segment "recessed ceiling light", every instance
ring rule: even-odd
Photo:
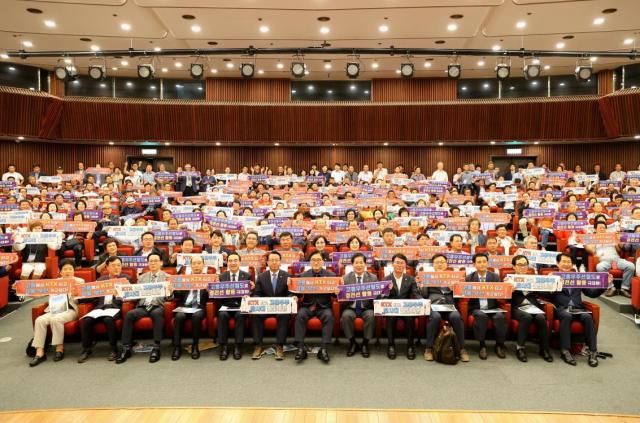
[[[352,84],[351,86],[350,84],[350,88],[353,92],[354,89],[355,91],[357,87],[356,86]]]
[[[525,28],[526,26],[526,22],[524,21],[519,21],[516,23],[516,27],[520,29]]]
[[[378,69],[379,67],[379,66],[378,62],[373,62],[371,66],[374,69]]]
[[[333,90],[328,90],[327,92],[328,94],[332,94],[333,92]]]
[[[164,73],[167,73],[168,72],[168,68],[164,67],[160,70]]]
[[[220,146],[222,144],[220,142],[216,142],[216,146]]]
[[[310,72],[307,70],[305,70],[304,74],[307,75],[309,75]]]
[[[113,71],[117,71],[119,69],[117,67],[113,67],[111,68]]]
[[[549,70],[551,67],[550,65],[546,65],[542,68],[545,70]]]
[[[379,32],[384,32],[382,33],[388,32],[389,28],[387,25],[383,25],[379,26]]]
[[[447,28],[448,31],[454,31],[458,29],[458,25],[454,23],[452,23],[448,25]]]
[[[538,145],[539,143],[540,142],[536,141],[535,140],[534,145]]]
[[[634,139],[640,139],[640,135],[636,135],[635,134]]]
[[[460,88],[464,91],[468,90],[467,89],[467,86],[463,86]]]
[[[33,43],[30,41],[23,41],[22,43],[24,47],[29,47],[27,48],[33,47]]]
[[[296,92],[296,90],[294,89],[290,91],[292,92],[290,93],[295,94]]]
[[[628,38],[624,40],[624,44],[626,45],[630,45],[633,44],[634,40],[635,39],[629,38]]]
[[[477,65],[480,66],[484,66],[485,64],[486,63],[482,60],[481,60],[477,62]]]
[[[174,66],[177,68],[181,68],[182,67],[182,63],[180,62],[175,62]]]
[[[268,33],[270,29],[268,26],[264,25],[262,26],[260,26],[259,31],[262,33]]]
[[[308,85],[307,89],[311,91],[315,90],[314,89],[314,86],[312,85]]]
[[[264,74],[264,70],[260,69],[258,70],[258,74]]]
[[[8,68],[10,71],[14,71],[17,69],[15,67],[11,66]]]
[[[596,62],[598,59],[598,57],[597,57],[593,56],[595,57],[590,57],[590,61],[592,62]]]
[[[388,146],[390,144],[388,142],[384,142],[383,144],[384,146]]]
[[[102,88],[106,88],[107,85],[105,83],[101,83],[100,86]]]
[[[539,65],[540,64],[540,60],[538,59],[534,59],[530,62],[535,65]]]
[[[556,49],[563,49],[565,47],[565,43],[561,42],[558,42],[556,45]]]
[[[491,141],[490,144],[495,145],[496,142],[495,141]]]
[[[201,27],[197,25],[192,25],[191,27],[191,31],[195,33],[197,33],[201,32]]]
[[[159,46],[155,46],[157,47],[154,47],[154,50],[155,52],[159,52],[163,49]]]
[[[56,26],[56,25],[55,21],[51,20],[45,20],[44,22],[45,26],[49,27],[50,28],[55,28]]]
[[[212,68],[210,71],[211,73],[215,74],[219,71],[216,69]]]
[[[598,17],[593,20],[593,24],[596,25],[600,25],[604,23],[605,21],[606,20],[602,17]]]
[[[169,142],[165,142],[164,144],[165,146],[169,146],[172,144]]]
[[[488,83],[484,83],[483,86],[483,88],[487,89],[487,87],[488,89],[490,85]]]
[[[276,142],[277,143],[274,143],[275,146],[279,146],[280,144]]]
[[[72,64],[72,60],[68,58],[66,59],[64,59],[64,63],[67,64]]]
[[[324,66],[325,69],[328,70],[332,68],[332,64],[330,63],[325,63]]]
[[[114,145],[114,143],[115,142],[111,141],[110,140],[109,145]]]
[[[532,81],[531,85],[533,86],[537,86],[538,85],[538,81]]]
[[[442,142],[438,142],[438,145],[441,146],[445,143]]]
[[[4,53],[2,53],[1,55],[0,53],[0,58],[4,59],[8,59],[9,58],[8,54]]]
[[[422,65],[426,68],[430,68],[432,65],[431,61],[425,61],[424,65]]]
[[[278,69],[282,69],[284,68],[284,64],[279,62],[279,64],[278,62],[276,66]]]
[[[499,51],[501,48],[501,46],[497,44],[495,45],[493,45],[492,48],[493,51]]]
[[[399,74],[402,72],[398,69],[397,68],[395,72],[398,74]]]
[[[330,32],[330,28],[325,26],[324,26],[320,28],[320,32],[323,34],[328,34]]]
[[[509,89],[511,90],[515,90],[515,86],[510,86]]]
[[[125,31],[129,31],[131,29],[131,25],[127,23],[121,23],[120,26],[121,29]]]
[[[19,135],[18,140],[24,140],[24,136],[20,136]]]
[[[133,86],[133,83],[129,81],[125,83],[127,84],[126,85],[129,87]]]
[[[91,45],[90,49],[95,52],[100,51],[100,47],[97,45]]]
[[[369,90],[365,90],[364,93],[365,94],[369,94]]]
[[[128,64],[128,61],[124,60],[122,61],[121,62],[121,66],[128,66],[129,62]]]
[[[235,65],[231,62],[227,62],[226,65],[226,66],[228,69],[232,69],[234,66]]]

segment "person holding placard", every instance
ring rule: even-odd
[[[295,321],[295,338],[298,345],[298,350],[295,356],[295,361],[299,362],[307,358],[307,352],[305,342],[305,338],[307,327],[307,323],[311,317],[317,317],[322,323],[322,345],[317,354],[317,358],[327,364],[330,358],[327,349],[331,342],[332,333],[334,322],[334,317],[332,311],[332,294],[304,294]],[[324,262],[321,252],[315,251],[309,257],[311,268],[300,275],[299,277],[335,277],[336,275],[332,272],[324,269]]]
[[[256,286],[252,296],[255,297],[287,297],[292,295],[289,291],[287,281],[290,276],[287,272],[280,270],[281,264],[281,255],[276,251],[270,251],[267,256],[267,270],[259,275],[256,280]],[[268,317],[275,317],[277,321],[275,359],[280,360],[284,360],[284,346],[286,342],[287,330],[290,318],[290,314],[280,314],[273,316],[258,314],[251,315],[251,325],[253,334],[254,350],[252,355],[252,359],[256,360],[261,358],[264,353],[263,341],[264,329],[264,319]]]
[[[440,328],[440,322],[444,320],[448,321],[451,325],[458,339],[458,343],[460,347],[460,360],[467,363],[470,359],[467,351],[464,347],[464,324],[460,314],[456,309],[451,288],[447,287],[429,287],[420,289],[421,296],[430,300],[432,305],[426,329],[426,346],[424,354],[424,360],[429,361],[434,361],[433,348],[436,337]],[[447,271],[448,266],[446,256],[442,254],[435,254],[432,259],[433,267],[435,272]],[[440,311],[436,310],[440,307],[444,307]],[[450,311],[443,311],[445,307]]]
[[[56,243],[42,244],[26,244],[22,243],[23,239],[21,233],[19,232],[14,235],[14,250],[20,253],[22,258],[22,263],[20,279],[28,279],[32,277],[35,279],[40,279],[46,270],[46,258],[48,254],[48,249],[56,250],[60,248],[62,241],[62,235],[58,238]],[[43,223],[40,221],[33,221],[29,223],[29,232],[43,232]]]
[[[390,292],[387,298],[394,299],[401,299],[422,298],[414,278],[406,273],[408,259],[404,254],[398,253],[393,256],[391,262],[394,269],[390,274],[386,275],[384,280],[390,282]],[[408,316],[402,317],[390,316],[386,318],[386,323],[388,342],[387,357],[392,360],[396,358],[395,344],[396,330],[396,324],[398,319],[403,319],[407,336],[407,358],[411,360],[415,359],[414,332],[414,316]]]
[[[206,305],[209,297],[206,289],[199,290],[184,290],[174,291],[174,298],[176,301],[176,309],[174,310],[173,331],[173,352],[171,358],[174,362],[180,358],[182,349],[181,343],[182,339],[182,330],[187,319],[190,319],[192,324],[192,343],[191,358],[196,359],[200,358],[199,341],[202,329],[202,322],[206,317]],[[191,263],[191,275],[197,275],[204,274],[204,259],[200,256],[193,256]]]
[[[97,317],[86,315],[81,319],[81,328],[82,352],[80,357],[77,363],[83,363],[88,360],[92,353],[92,347],[94,340],[93,331],[95,323],[102,323],[106,326],[108,340],[111,350],[108,356],[108,361],[114,361],[117,356],[117,338],[118,334],[116,325],[116,321],[121,315],[122,299],[112,295],[107,295],[103,297],[93,298],[86,300],[80,300],[81,303],[86,302],[94,304],[92,311],[97,310],[107,311],[115,314],[110,314]],[[122,260],[117,256],[111,256],[105,260],[105,264],[108,274],[98,278],[97,281],[116,279],[126,279],[131,283],[130,276],[121,273],[122,267]]]
[[[228,347],[228,342],[229,324],[232,317],[235,321],[235,326],[234,331],[235,341],[233,354],[233,358],[237,360],[241,359],[242,355],[242,349],[244,341],[245,315],[239,312],[241,302],[241,298],[223,298],[218,301],[218,337],[217,341],[220,347],[220,360],[227,360],[229,354]],[[221,282],[238,281],[245,281],[250,280],[250,274],[240,269],[241,261],[241,256],[237,253],[230,253],[227,259],[227,270],[221,274],[219,279]]]
[[[101,274],[106,267],[107,269],[107,260],[111,257],[123,256],[123,253],[118,252],[118,240],[115,238],[106,238],[103,244],[104,253],[99,256],[97,263],[95,267],[97,273]]]
[[[116,360],[117,365],[123,363],[131,356],[133,336],[133,329],[134,323],[144,317],[151,317],[153,324],[153,332],[154,344],[148,362],[153,363],[159,361],[161,353],[160,347],[163,334],[164,322],[164,304],[166,297],[149,297],[138,300],[136,308],[128,312],[124,317],[122,332],[122,348]],[[163,262],[161,256],[155,252],[147,255],[147,260],[149,271],[141,275],[136,283],[141,284],[165,282],[169,275],[161,270]]]
[[[167,261],[164,251],[160,249],[155,246],[155,236],[153,232],[147,231],[141,235],[141,247],[136,250],[133,255],[136,256],[141,256],[148,257],[153,254],[159,256],[161,260],[161,264],[164,265]]]
[[[585,249],[600,260],[596,266],[596,271],[601,272],[607,272],[612,268],[612,264],[615,263],[618,269],[622,270],[623,274],[623,278],[620,291],[611,283],[605,294],[606,297],[611,297],[619,294],[627,298],[631,298],[631,278],[634,276],[635,268],[634,264],[620,257],[621,248],[619,244],[613,245],[585,245]],[[603,234],[607,233],[607,223],[600,221],[594,224],[595,234]]]
[[[223,240],[224,238],[222,232],[219,230],[213,230],[210,235],[210,245],[205,247],[205,251],[210,254],[221,254],[225,263],[228,256],[232,251],[223,246]]]
[[[366,358],[370,356],[369,343],[373,338],[375,326],[375,318],[373,308],[373,300],[360,300],[351,302],[340,302],[341,314],[340,322],[342,330],[349,341],[349,347],[346,355],[349,357],[353,356],[360,347],[362,356]],[[360,253],[356,253],[351,258],[353,271],[345,275],[343,279],[345,285],[375,282],[378,280],[377,276],[371,273],[367,272],[366,258],[364,254]],[[361,317],[363,321],[363,341],[359,348],[355,338],[355,330],[354,323],[356,317]]]
[[[474,317],[473,328],[474,336],[480,345],[479,355],[480,359],[487,360],[487,350],[485,340],[489,320],[493,321],[494,330],[496,342],[495,349],[496,356],[502,359],[506,358],[506,348],[504,344],[506,339],[507,329],[507,323],[504,312],[499,312],[498,302],[493,299],[480,299],[472,298],[468,300],[468,313]],[[465,282],[500,282],[500,278],[498,274],[488,271],[488,255],[481,253],[474,255],[473,260],[475,271],[467,276]]]
[[[30,367],[34,367],[47,360],[44,348],[48,329],[50,328],[52,333],[52,339],[51,344],[55,346],[55,353],[53,361],[61,361],[64,357],[64,327],[65,323],[70,322],[76,319],[78,306],[77,300],[70,294],[49,295],[48,305],[43,314],[34,320],[34,333],[32,345],[36,350],[36,355],[29,364]],[[84,280],[74,276],[74,262],[70,259],[65,259],[60,262],[60,267],[59,278],[73,278],[77,284],[83,284]]]
[[[549,328],[543,306],[537,299],[536,292],[530,291],[526,291],[514,290],[511,297],[512,312],[513,318],[519,322],[517,337],[516,356],[520,362],[528,362],[525,345],[530,325],[534,323],[537,327],[540,340],[539,345],[539,354],[546,362],[552,362],[553,358],[549,350]],[[525,275],[529,267],[529,260],[523,255],[516,255],[512,261],[515,273]]]

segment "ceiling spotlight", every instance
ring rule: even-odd
[[[121,66],[127,66],[129,65],[128,61],[124,60],[121,61]]]
[[[201,27],[197,25],[193,25],[192,27],[191,25],[191,31],[195,33],[197,33],[201,32]]]
[[[377,62],[373,62],[371,66],[373,70],[374,69],[378,69],[379,67],[379,63]]]
[[[213,74],[215,74],[219,71],[217,69],[213,68],[209,71]]]
[[[254,76],[254,70],[255,72],[254,64],[250,63],[242,63],[240,67],[241,75],[245,78],[250,78]]]
[[[409,63],[402,63],[400,67],[400,74],[405,78],[411,78],[413,75],[414,71],[414,67],[413,63],[407,62]]]
[[[162,73],[166,73],[168,72],[168,68],[165,67],[164,66],[161,70]]]
[[[276,66],[278,69],[282,69],[284,68],[284,64],[280,62],[278,62]]]
[[[634,41],[634,39],[630,38],[628,38],[624,40],[624,45],[632,45]]]
[[[131,25],[127,23],[121,23],[120,28],[121,26],[121,29],[125,31],[129,31],[131,29]]]
[[[525,64],[523,68],[525,80],[526,78],[527,80],[537,78],[541,73],[541,68],[539,62],[539,60],[536,62],[537,59],[533,59],[530,63],[525,63]]]
[[[33,47],[33,43],[30,41],[23,41],[22,43],[24,47],[30,48]]]
[[[593,69],[590,63],[586,62],[589,64],[584,63],[582,64],[578,64],[578,65],[575,70],[576,79],[580,82],[584,82],[591,78],[591,77],[593,73]]]
[[[497,51],[501,50],[501,46],[497,44],[495,45],[493,45],[492,48],[493,51]]]
[[[505,79],[509,77],[510,75],[510,65],[506,63],[500,63],[495,66],[496,77],[499,79]]]
[[[100,47],[97,45],[91,45],[90,49],[95,52],[100,51]]]
[[[330,32],[330,28],[325,26],[320,28],[320,32],[323,34],[328,34]]]
[[[65,66],[56,66],[54,71],[55,75],[59,80],[68,81],[73,81],[77,79],[78,75],[77,68],[73,65],[67,65]]]
[[[234,64],[231,62],[227,62],[226,65],[227,68],[230,69],[234,68]]]
[[[328,62],[324,64],[324,69],[326,70],[330,70],[332,68],[332,64],[329,62]]]
[[[550,65],[546,65],[542,68],[545,70],[550,70],[551,66]]]
[[[431,68],[432,64],[431,61],[427,61],[429,60],[425,61],[423,66],[426,68]]]
[[[525,28],[526,26],[526,22],[524,21],[519,21],[516,23],[516,27],[519,29]]]
[[[45,20],[44,23],[46,27],[52,28],[56,27],[56,25],[55,21],[51,20]]]
[[[9,57],[9,55],[5,53],[1,53],[3,54],[0,54],[0,58],[3,59],[8,59]]]
[[[104,65],[90,65],[89,67],[88,74],[90,78],[96,81],[100,81],[104,79],[106,76],[106,69]]]
[[[387,25],[383,25],[379,26],[379,31],[384,33],[387,32],[388,32],[389,28]]]
[[[483,60],[481,60],[477,62],[477,65],[481,67],[485,65],[485,61]]]
[[[456,79],[460,77],[461,75],[461,66],[458,64],[449,64],[447,70],[447,74],[449,78],[452,78]]]
[[[305,66],[303,62],[292,62],[291,65],[290,69],[292,74],[295,78],[301,78],[304,76],[305,72]]]
[[[140,78],[145,79],[153,79],[154,77],[155,71],[153,65],[149,64],[144,64],[142,65],[138,65],[137,69],[138,75]]]
[[[159,52],[163,49],[159,46],[155,46],[157,47],[154,47],[154,50],[155,52]]]
[[[202,64],[196,63],[192,63],[189,70],[190,74],[193,79],[199,79],[203,77],[205,71],[204,69],[204,65]]]
[[[356,62],[348,62],[346,65],[346,73],[349,78],[353,79],[358,77],[359,76],[360,68],[360,64]]]
[[[264,25],[262,26],[260,26],[259,31],[262,33],[268,33],[270,29],[269,28],[268,26]]]
[[[556,45],[556,49],[563,49],[565,47],[565,43],[563,42],[558,42]]]
[[[448,31],[453,31],[457,30],[458,26],[456,25],[458,24],[452,23],[447,26]]]
[[[596,25],[600,25],[604,23],[605,19],[602,17],[598,17],[593,20],[593,24]]]

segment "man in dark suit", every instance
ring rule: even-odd
[[[224,238],[222,232],[219,230],[215,230],[211,232],[210,245],[205,247],[205,252],[212,254],[222,254],[225,263],[228,256],[232,251],[227,248],[223,246],[223,242]]]
[[[181,345],[184,322],[189,318],[192,324],[192,343],[191,358],[196,359],[200,358],[199,341],[202,329],[202,322],[206,317],[206,305],[209,297],[207,289],[201,289],[199,290],[182,290],[174,292],[174,298],[176,301],[176,308],[179,307],[198,310],[192,313],[178,312],[174,312],[173,329],[173,347],[172,360],[176,361],[180,358],[182,349]],[[200,256],[194,256],[191,261],[191,275],[199,275],[203,274],[204,264],[204,259]]]
[[[575,359],[570,352],[571,342],[571,325],[574,320],[578,321],[583,325],[585,341],[589,349],[588,364],[592,367],[598,366],[597,341],[597,335],[595,323],[592,314],[587,312],[586,308],[582,300],[581,292],[589,297],[596,298],[604,293],[606,289],[564,289],[561,291],[552,293],[550,299],[554,306],[554,318],[559,320],[560,324],[559,329],[561,356],[564,361],[572,366],[577,364]],[[570,255],[563,253],[557,256],[556,261],[560,272],[573,272],[574,263]]]
[[[316,357],[325,363],[329,363],[329,357],[327,349],[331,341],[332,332],[334,323],[334,317],[332,311],[332,294],[304,294],[295,321],[295,338],[298,345],[298,350],[295,357],[295,361],[299,362],[307,358],[307,353],[304,341],[308,322],[310,318],[315,317],[319,318],[322,323],[322,345]],[[309,258],[311,264],[311,268],[300,275],[300,277],[335,277],[336,275],[332,272],[324,269],[324,261],[322,257],[322,253],[318,251],[314,251]]]
[[[375,326],[375,319],[372,300],[361,300],[363,301],[340,302],[341,316],[340,322],[342,329],[350,344],[347,353],[348,358],[352,356],[358,351],[358,345],[355,338],[355,332],[354,323],[356,317],[361,317],[364,323],[363,332],[363,340],[361,348],[361,353],[363,357],[370,357],[369,343],[373,337]],[[367,272],[366,259],[362,253],[357,253],[352,256],[351,261],[354,270],[342,278],[345,285],[375,282],[378,280],[374,274]]]
[[[280,270],[281,262],[281,255],[276,251],[271,251],[267,257],[267,261],[268,269],[257,277],[255,290],[251,296],[258,297],[285,297],[290,296],[287,281],[288,283],[289,273]],[[251,318],[254,345],[254,351],[251,359],[260,359],[264,353],[263,343],[264,327],[264,319],[271,316],[260,314],[254,314]],[[290,315],[286,314],[280,314],[270,317],[275,317],[277,321],[276,336],[276,347],[275,360],[284,360],[284,352],[283,347],[286,342],[287,331]]]
[[[184,166],[184,172],[188,174],[180,176],[178,176],[176,183],[176,191],[180,191],[186,196],[190,196],[195,195],[199,192],[201,177],[199,176],[193,176],[188,173],[192,172],[192,167],[189,163]]]
[[[516,356],[520,362],[524,362],[528,361],[525,349],[525,344],[531,323],[535,323],[537,327],[540,340],[539,347],[539,354],[546,362],[552,362],[553,358],[549,350],[549,329],[545,313],[533,313],[524,309],[531,306],[544,311],[544,307],[540,303],[537,298],[537,292],[529,291],[514,290],[511,297],[512,313],[513,318],[519,322],[517,337]],[[516,255],[512,261],[516,274],[526,274],[529,267],[529,262],[526,256],[522,255]]]
[[[231,309],[240,309],[241,298],[237,298],[223,298],[218,301],[218,337],[217,341],[220,346],[220,360],[226,360],[228,357],[228,341],[229,323],[231,318],[235,318],[235,327],[234,331],[235,341],[233,355],[234,359],[239,360],[242,356],[242,346],[244,342],[245,315],[237,311],[231,311],[221,310],[222,306]],[[241,256],[235,252],[228,255],[227,262],[227,270],[221,274],[219,280],[223,282],[236,281],[243,281],[250,280],[250,274],[244,271],[240,270]]]
[[[388,298],[393,299],[401,299],[422,298],[414,278],[406,274],[407,259],[404,254],[398,253],[392,257],[393,272],[385,276],[385,281],[389,281],[392,284]],[[388,342],[388,348],[387,355],[389,359],[396,359],[395,340],[396,323],[398,319],[404,319],[408,342],[407,353],[407,358],[411,360],[415,359],[416,354],[414,344],[414,316],[409,316],[401,317],[391,316],[386,318],[386,322]]]
[[[35,164],[32,169],[28,176],[34,176],[36,180],[37,181],[39,177],[43,176],[47,176],[46,174],[41,171],[41,168],[39,164]]]
[[[480,346],[479,357],[483,360],[487,359],[487,350],[485,342],[488,323],[489,319],[493,321],[496,343],[495,348],[495,352],[498,357],[502,359],[506,357],[506,349],[504,343],[506,338],[507,330],[506,313],[500,312],[486,313],[485,310],[495,310],[499,308],[498,302],[493,299],[469,299],[468,304],[468,314],[474,317],[473,330],[475,338],[479,341]],[[483,253],[473,255],[473,261],[476,271],[468,275],[465,280],[468,282],[500,282],[500,277],[496,274],[488,271],[488,255]]]
[[[121,317],[121,311],[112,317],[110,316],[105,316],[97,318],[88,317],[84,317],[80,320],[81,324],[81,337],[83,350],[77,363],[83,363],[88,360],[92,353],[93,337],[93,331],[95,323],[103,323],[106,327],[109,344],[111,348],[108,358],[109,361],[115,361],[117,354],[117,338],[118,334],[116,324],[116,320]],[[81,303],[85,302],[94,304],[93,309],[97,310],[116,309],[121,310],[122,304],[122,299],[112,295],[108,295],[103,297],[93,298],[85,300],[80,300]],[[131,284],[130,276],[121,273],[122,267],[122,262],[120,258],[116,256],[111,256],[106,261],[106,265],[108,274],[97,279],[98,281],[123,278],[128,280]]]
[[[144,256],[148,257],[152,254],[158,255],[161,258],[162,266],[166,265],[168,260],[166,256],[164,251],[155,246],[155,235],[149,231],[142,234],[141,239],[141,247],[136,250],[133,255],[136,256]]]

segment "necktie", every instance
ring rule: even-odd
[[[153,299],[152,297],[148,297],[145,299],[145,303],[144,303],[147,310],[147,311],[151,311],[151,310],[153,307],[152,303]],[[159,280],[158,279],[157,273],[154,273],[151,278],[151,283],[155,283]]]
[[[274,294],[274,296],[276,292],[277,280],[277,274],[273,272],[271,281]]]
[[[479,304],[481,309],[487,309],[488,307],[488,300],[486,299],[479,299]],[[485,280],[486,278],[482,276],[479,276],[479,282],[485,282]]]
[[[362,302],[361,300],[357,300],[355,305],[356,313],[357,316],[361,316],[362,314]],[[361,276],[357,276],[357,284],[361,284],[362,282],[362,278]]]
[[[232,273],[232,281],[235,282],[236,280],[236,274],[234,273]]]

